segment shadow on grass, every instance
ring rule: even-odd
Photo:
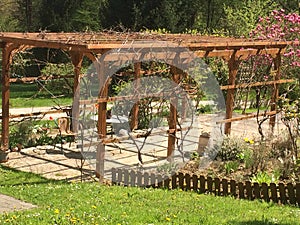
[[[66,181],[60,181],[52,179],[48,179],[41,176],[33,173],[20,171],[16,169],[5,166],[1,164],[0,165],[0,186],[4,187],[7,186],[29,185],[37,184],[56,183],[61,183]]]
[[[228,224],[237,225],[292,225],[289,223],[280,223],[276,221],[270,221],[266,219],[262,220],[258,220],[244,221],[232,221]]]

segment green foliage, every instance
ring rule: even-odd
[[[244,150],[248,148],[246,143],[243,139],[239,137],[225,136],[223,140],[223,142],[218,152],[217,157],[221,159],[222,161],[231,160],[235,160],[239,159],[240,154],[244,152]]]
[[[57,127],[56,121],[51,120],[47,121],[33,121],[29,120],[27,121],[20,122],[10,127],[10,135],[9,144],[11,149],[18,148],[18,149],[37,146],[44,145],[52,145],[58,143],[62,141],[69,141],[70,137],[63,137],[58,134],[56,135],[50,135],[51,130]]]
[[[12,15],[16,13],[17,4],[15,1],[7,0],[2,0],[0,3],[0,30],[1,32],[8,31],[16,31],[19,25],[19,21],[15,18],[14,19]]]
[[[228,5],[228,6],[224,5],[225,17],[222,24],[224,28],[228,33],[229,36],[248,36],[249,32],[254,29],[259,18],[267,15],[278,6],[273,2],[275,1],[267,0],[268,1],[262,0],[255,1],[249,0],[244,1],[240,1],[240,4],[235,6]]]
[[[237,161],[228,161],[230,162],[226,162],[224,165],[224,167],[226,174],[229,174],[234,172],[238,170],[239,164],[239,162]]]
[[[274,172],[270,174],[264,171],[261,171],[259,172],[255,175],[252,176],[251,181],[252,183],[256,182],[260,184],[265,183],[267,183],[269,185],[271,183],[277,183],[279,179],[280,175],[281,174],[277,171]]]

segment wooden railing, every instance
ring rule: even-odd
[[[119,169],[112,169],[112,180],[114,185],[148,187],[156,188],[177,189],[181,189],[185,191],[194,191],[200,193],[210,193],[219,196],[232,196],[241,199],[246,199],[251,200],[258,199],[270,202],[300,206],[300,183],[294,184],[290,183],[286,184],[282,183],[277,184],[273,183],[269,184],[264,183],[260,184],[256,183],[251,183],[250,181],[242,182],[237,182],[234,180],[223,179],[200,176],[193,174],[189,174],[177,173],[171,176],[163,176],[159,174],[137,172],[133,170]]]

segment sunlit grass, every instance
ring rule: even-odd
[[[49,92],[44,89],[40,89],[40,87],[36,84],[17,84],[13,83],[10,87],[10,107],[12,108],[16,108],[39,107],[44,107],[48,106],[49,107],[56,106],[61,105],[59,106],[71,105],[72,103],[72,98],[71,94],[67,95],[61,95],[61,90],[57,90],[57,92]],[[2,101],[0,97],[0,105]],[[1,87],[0,90],[1,92]]]
[[[283,206],[256,201],[252,202],[243,200],[238,200],[228,197],[216,197],[209,195],[199,194],[192,192],[185,192],[178,190],[172,190],[132,188],[113,186],[104,186],[97,183],[72,183],[52,181],[33,174],[14,171],[0,166],[0,192],[36,204],[39,208],[0,215],[0,224],[115,224],[213,224],[235,224],[240,225],[253,224],[300,224],[300,209],[295,207]]]

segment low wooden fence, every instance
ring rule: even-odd
[[[290,183],[286,184],[282,183],[277,184],[273,183],[269,185],[265,183],[260,184],[256,183],[251,183],[250,181],[242,182],[237,182],[233,180],[215,178],[179,173],[169,177],[156,174],[137,172],[133,170],[119,169],[112,169],[112,180],[114,185],[133,186],[158,188],[175,189],[181,189],[187,191],[194,191],[200,193],[209,193],[221,196],[233,196],[240,199],[246,199],[250,200],[259,199],[269,202],[272,201],[276,203],[296,205],[296,206],[300,206],[300,183],[294,184]]]

